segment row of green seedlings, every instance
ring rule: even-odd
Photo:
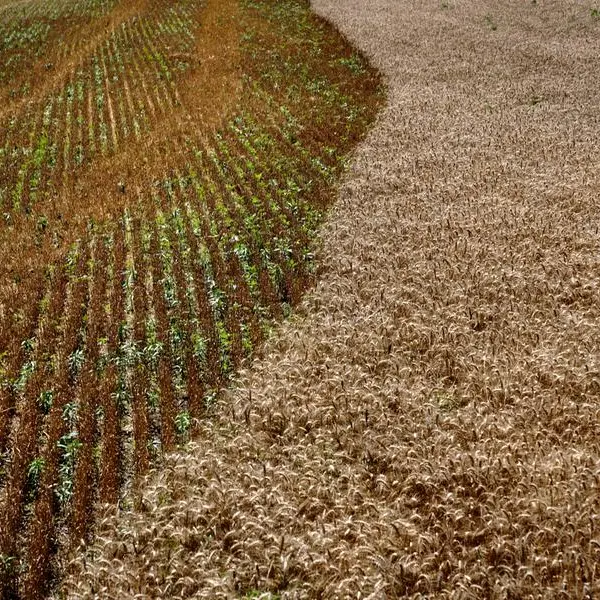
[[[101,61],[96,55],[93,61],[93,88],[88,95],[88,109],[85,118],[80,108],[74,120],[72,106],[75,95],[80,105],[83,101],[85,81],[80,70],[77,85],[69,84],[56,103],[49,101],[35,123],[27,141],[22,147],[26,159],[21,163],[12,197],[13,206],[20,209],[22,196],[27,184],[27,174],[32,171],[28,186],[34,199],[39,185],[46,155],[49,169],[54,167],[57,157],[56,144],[49,141],[48,126],[53,104],[61,105],[65,97],[65,128],[60,117],[54,119],[56,134],[51,136],[64,138],[64,174],[69,173],[68,163],[72,123],[79,125],[74,153],[74,165],[81,164],[86,154],[92,156],[98,147],[104,153],[117,147],[117,138],[127,136],[131,130],[139,137],[140,124],[134,116],[128,125],[126,114],[132,115],[139,114],[145,122],[149,111],[155,119],[158,107],[166,110],[178,100],[168,95],[167,82],[173,83],[169,76],[159,77],[164,72],[164,57],[144,40],[129,37],[124,46],[144,53],[144,64],[163,65],[158,68],[159,84],[162,80],[164,102],[154,101],[148,97],[145,87],[146,76],[134,62],[131,70],[125,68],[114,34],[110,40],[110,49],[100,48]],[[347,95],[342,94],[327,78],[310,76],[307,67],[298,67],[297,61],[287,60],[262,70],[259,76],[263,85],[276,89],[289,80],[297,81],[297,69],[304,69],[299,80],[304,83],[305,91],[321,101],[312,108],[313,124],[306,138],[317,142],[317,136],[328,137],[322,123],[330,117],[331,107],[341,107],[336,118],[346,124],[345,136],[357,129],[355,120],[365,116]],[[110,90],[108,82],[118,80],[118,73],[126,72],[134,69],[137,81],[143,84],[136,87],[145,92],[148,110],[131,96],[131,87],[125,78],[121,87]],[[162,27],[171,33],[184,31],[185,48],[193,42],[188,11],[184,20],[178,13],[176,22],[167,22]],[[364,70],[364,66],[355,56],[336,60],[338,66],[346,66],[357,78]],[[297,101],[305,96],[294,86],[284,86],[289,104]],[[0,158],[9,154],[9,135],[0,150]],[[8,132],[24,130],[13,122],[9,123]],[[112,96],[117,97],[117,111],[112,108]],[[110,74],[106,65],[105,54],[110,58]],[[83,120],[87,120],[87,136],[83,131]],[[8,197],[7,189],[0,190],[0,196]],[[117,134],[117,121],[119,121],[121,132]],[[37,136],[38,123],[42,130]],[[116,93],[123,87],[125,93]],[[160,92],[161,84],[154,88]],[[10,172],[10,168],[5,168],[5,173]],[[124,108],[123,94],[126,100]]]
[[[56,183],[53,178],[64,185],[72,169],[92,160],[98,153],[105,155],[119,151],[120,144],[133,135],[139,139],[141,132],[159,117],[181,103],[170,63],[175,62],[181,70],[186,65],[183,61],[169,59],[169,55],[189,55],[194,40],[193,11],[184,5],[160,12],[151,19],[141,18],[122,23],[96,51],[88,63],[82,65],[72,74],[64,87],[37,107],[28,107],[22,117],[9,119],[0,148],[0,162],[3,174],[0,180],[0,201],[4,211],[31,211],[38,200],[40,185],[47,183],[50,190]]]
[[[64,173],[68,173],[70,165],[68,161],[72,126],[78,129],[74,136],[77,140],[74,152],[74,165],[82,164],[85,154],[93,155],[98,147],[103,154],[108,152],[110,138],[114,150],[117,144],[111,97],[105,58],[105,54],[119,61],[120,55],[117,45],[108,51],[101,47],[98,54],[93,57],[90,67],[93,75],[93,83],[89,72],[78,70],[76,82],[69,82],[56,103],[59,109],[64,102],[64,127],[63,116],[59,114],[53,120],[54,130],[50,135],[48,131],[54,103],[52,98],[44,108],[40,134],[38,135],[39,119],[33,120],[33,127],[15,127],[16,122],[11,122],[8,132],[30,129],[27,142],[21,146],[24,157],[18,170],[16,184],[12,194],[12,201],[15,208],[20,208],[23,194],[27,186],[28,175],[32,170],[29,188],[33,197],[39,184],[40,172],[49,149],[47,165],[52,170],[57,162],[56,142],[51,140],[64,140]],[[123,40],[127,43],[133,42],[132,47],[144,49],[145,45],[137,40]],[[8,156],[11,140],[9,134],[5,142],[3,155]],[[164,97],[171,101],[168,105],[172,106],[173,102],[163,85]],[[77,116],[73,118],[73,100],[77,101]],[[134,132],[139,130],[139,126],[134,121],[133,128]],[[85,100],[87,95],[87,112],[82,106]],[[12,156],[18,153],[18,146],[11,151]],[[116,43],[114,34],[107,43]],[[87,132],[83,132],[84,120],[87,121]],[[107,121],[110,125],[112,135],[109,135]],[[121,123],[125,119],[121,110]],[[112,72],[112,81],[117,76]],[[5,174],[11,170],[5,167]],[[86,95],[86,82],[89,89]],[[87,140],[87,148],[83,147]],[[121,64],[121,71],[125,70]]]
[[[56,502],[47,491],[54,489],[62,506],[71,497],[73,489],[72,476],[77,452],[84,447],[77,472],[80,483],[83,475],[90,475],[91,469],[83,467],[93,444],[84,444],[83,439],[95,436],[89,420],[98,419],[104,468],[100,495],[101,499],[111,501],[116,490],[115,475],[118,471],[118,449],[119,431],[115,400],[119,398],[123,389],[122,376],[115,378],[115,366],[111,363],[103,374],[103,381],[108,383],[109,393],[100,407],[101,416],[96,415],[90,403],[97,395],[99,380],[89,368],[85,370],[83,388],[94,382],[86,395],[84,391],[68,390],[76,397],[85,398],[85,402],[72,401],[65,404],[58,401],[67,394],[64,381],[65,365],[69,368],[71,386],[75,386],[79,371],[86,365],[82,331],[75,334],[74,325],[78,319],[61,322],[60,330],[64,332],[63,344],[68,345],[68,339],[79,341],[70,347],[71,352],[66,360],[58,352],[52,361],[59,364],[58,383],[50,390],[43,391],[38,397],[45,417],[40,420],[40,412],[32,402],[36,395],[30,393],[21,408],[13,446],[13,460],[9,466],[6,493],[6,521],[3,528],[2,551],[3,563],[18,568],[2,580],[5,589],[16,585],[20,575],[24,592],[36,596],[44,576],[43,565],[47,564]],[[89,318],[94,314],[93,303],[81,301],[82,284],[77,281],[74,285],[80,294],[66,293],[75,307],[88,305],[89,311],[81,322],[97,334],[93,326],[96,320]],[[86,521],[81,505],[86,503],[84,497],[91,487],[84,482],[77,489],[78,493],[74,521],[80,528]],[[105,312],[117,315],[123,311],[122,295],[116,286],[107,301]],[[31,534],[23,536],[20,544],[27,550],[19,555],[17,533],[21,529]],[[38,378],[42,373],[46,384],[53,384],[52,374],[39,369]],[[107,343],[107,353],[115,352],[115,335]],[[99,268],[100,284],[115,268],[106,264],[109,272],[104,274]],[[91,296],[96,299],[96,314],[98,314],[98,299],[103,300],[101,293]],[[40,448],[37,456],[24,469],[36,448]],[[73,427],[76,421],[81,424],[80,433]],[[57,454],[62,452],[62,461],[57,462]],[[20,526],[20,517],[25,519],[26,525]],[[69,314],[68,306],[64,306],[64,314]],[[123,252],[116,251],[117,256],[123,256]]]
[[[66,302],[62,304],[60,295],[53,295],[50,314],[58,309],[64,317],[54,319],[60,326],[44,330],[58,345],[58,351],[45,359],[49,366],[30,369],[11,436],[11,460],[5,465],[6,479],[3,491],[6,509],[0,542],[5,568],[0,581],[6,593],[20,593],[21,597],[42,597],[49,580],[49,565],[57,542],[56,529],[59,522],[70,522],[75,541],[86,535],[94,501],[113,502],[118,498],[120,482],[120,459],[122,446],[121,415],[126,390],[126,377],[123,346],[125,325],[127,276],[128,271],[125,233],[122,229],[102,239],[92,236],[85,254],[76,252],[68,257],[65,270],[66,285],[55,289],[63,291]],[[47,340],[40,338],[33,346],[39,347]]]
[[[103,50],[103,65],[104,77],[107,82],[107,99],[116,98],[115,116],[111,121],[113,125],[113,142],[116,148],[116,137],[126,139],[133,133],[138,140],[142,131],[149,128],[156,119],[181,103],[172,67],[184,71],[185,63],[171,60],[168,54],[185,56],[191,52],[194,42],[194,15],[192,10],[181,3],[150,17],[126,21],[108,39]],[[117,122],[120,132],[116,132]]]
[[[132,269],[129,257],[127,231],[122,229],[100,241],[93,237],[90,246],[95,252],[92,260],[80,259],[68,282],[77,293],[67,288],[68,305],[62,306],[63,314],[70,316],[67,324],[60,327],[63,342],[70,350],[52,355],[53,370],[34,369],[29,388],[13,425],[11,461],[6,465],[6,483],[4,490],[8,512],[2,540],[2,555],[12,568],[2,579],[5,588],[20,585],[23,597],[39,597],[48,580],[48,567],[56,542],[56,524],[69,522],[74,542],[86,536],[94,501],[115,502],[119,495],[124,435],[121,424],[127,401],[126,315],[131,301],[127,294]],[[40,382],[47,388],[37,394]],[[87,297],[81,295],[87,281]],[[15,531],[24,531],[18,540]],[[71,256],[66,265],[74,264]]]
[[[56,352],[41,356],[42,364],[32,364],[27,377],[22,376],[19,384],[22,388],[10,439],[10,461],[5,465],[6,479],[4,487],[5,515],[0,542],[6,568],[0,579],[5,593],[13,593],[20,586],[22,597],[41,597],[47,579],[49,560],[54,544],[54,515],[68,503],[73,493],[73,481],[76,454],[81,447],[90,448],[80,440],[90,436],[90,427],[85,425],[89,414],[87,400],[94,402],[101,398],[100,408],[110,414],[112,404],[112,372],[108,368],[100,379],[96,370],[86,366],[98,353],[98,343],[86,343],[87,338],[97,337],[108,322],[114,335],[106,337],[114,347],[115,317],[107,321],[104,312],[105,300],[101,291],[107,280],[102,247],[91,243],[80,253],[78,247],[68,256],[63,274],[48,301],[48,309],[43,313],[51,326],[39,328],[42,335],[31,343],[33,348],[56,347]],[[103,489],[110,490],[113,473],[110,452],[103,456]],[[73,426],[79,421],[79,413],[82,417],[80,432]],[[75,520],[80,526],[85,520],[80,515]],[[114,254],[117,263],[118,244]],[[86,350],[91,356],[86,362]]]
[[[63,412],[70,399],[71,377],[69,359],[77,349],[80,342],[80,327],[83,320],[86,301],[87,279],[81,275],[89,252],[76,246],[68,256],[66,267],[57,274],[54,289],[46,300],[47,306],[43,313],[46,323],[38,329],[38,338],[31,341],[33,358],[18,382],[15,412],[10,432],[8,461],[4,464],[5,478],[3,489],[2,524],[0,531],[0,550],[5,568],[0,581],[5,596],[15,593],[20,575],[30,583],[21,549],[28,546],[28,539],[34,544],[47,544],[47,539],[28,535],[31,530],[37,531],[44,523],[53,498],[60,441],[64,434]]]
[[[245,272],[250,272],[252,265],[257,270],[261,289],[268,300],[263,304],[279,308],[270,317],[278,316],[299,298],[311,266],[311,248],[316,227],[322,213],[320,202],[319,185],[335,166],[335,162],[328,166],[311,155],[297,142],[291,143],[280,123],[260,125],[247,114],[235,119],[207,145],[207,150],[196,152],[196,165],[191,174],[198,173],[207,192],[206,199],[209,212],[219,214],[226,230],[211,232],[226,244],[224,251],[227,256],[245,257]],[[250,289],[257,287],[249,283]]]
[[[9,22],[0,23],[0,83],[10,82],[10,76],[17,70],[24,59],[32,55],[37,58],[41,55],[42,49],[51,29],[51,25],[44,21],[22,22]]]
[[[281,316],[300,295],[311,267],[310,245],[322,208],[312,206],[306,197],[317,188],[309,177],[322,178],[324,166],[312,160],[296,160],[298,146],[289,142],[280,130],[253,128],[241,116],[220,134],[214,136],[205,147],[194,151],[194,160],[188,164],[185,174],[165,183],[164,192],[172,206],[185,206],[191,227],[176,226],[180,240],[188,240],[181,250],[183,258],[195,244],[192,255],[200,258],[204,271],[206,302],[211,306],[216,338],[211,347],[218,349],[218,354],[208,351],[213,358],[208,371],[217,370],[225,376],[250,352],[256,341],[264,335],[270,319]],[[172,353],[180,364],[194,364],[193,355],[202,356],[191,332],[182,334],[179,330],[172,339],[186,340],[183,355],[173,346]],[[193,277],[178,272],[187,259],[167,261],[173,265],[175,280],[167,285],[167,290],[194,290]],[[187,303],[184,317],[174,323],[195,323],[194,312]],[[169,294],[171,308],[179,304],[174,293]],[[172,208],[172,217],[177,225],[181,212]],[[273,161],[274,157],[283,155],[289,160]],[[187,236],[180,235],[185,228]]]
[[[64,104],[65,126],[63,127],[60,119],[55,118],[48,124],[51,105],[47,106],[43,118],[43,133],[40,137],[38,145],[31,160],[32,176],[32,194],[36,193],[37,182],[44,179],[44,158],[48,157],[48,169],[55,168],[66,176],[70,171],[70,155],[69,151],[72,145],[76,147],[76,159],[78,163],[83,155],[84,142],[89,132],[89,137],[93,141],[93,120],[87,119],[88,123],[92,124],[85,133],[83,126],[87,105],[88,115],[92,113],[93,101],[87,91],[83,72],[79,71],[76,80],[72,79],[65,89],[65,96],[58,98],[56,104],[60,106]],[[48,138],[55,136],[45,133],[50,125],[57,134],[63,130],[64,140],[63,152],[58,152],[55,145],[48,142]],[[27,180],[27,169],[31,166],[25,162],[25,166],[19,174],[18,192],[23,189]],[[42,213],[38,219],[38,236],[44,232],[47,221]],[[258,104],[269,108],[265,114],[269,114],[273,98],[259,98]],[[12,119],[9,124],[9,131],[22,129],[17,119]],[[7,156],[9,149],[6,144],[0,151],[0,155]],[[14,373],[19,361],[7,369],[9,373]],[[0,186],[0,200],[7,189]],[[29,135],[32,140],[36,138],[35,132]],[[3,344],[3,348],[15,345]],[[79,126],[75,130],[75,121]],[[11,359],[16,355],[12,352]]]
[[[128,138],[132,134],[139,138],[142,127],[136,115],[141,115],[142,123],[148,126],[148,113],[153,120],[182,103],[172,71],[173,65],[169,55],[187,55],[193,46],[194,40],[192,12],[181,4],[161,11],[156,15],[129,20],[113,33],[100,48],[93,60],[94,79],[96,91],[96,106],[99,117],[99,138],[102,153],[117,151],[120,141]],[[177,62],[178,68],[182,68],[183,62]]]
[[[11,427],[18,407],[24,405],[23,396],[35,371],[43,364],[46,358],[43,352],[45,344],[49,343],[51,333],[55,330],[55,316],[61,314],[59,306],[53,303],[65,300],[57,294],[64,294],[64,278],[57,277],[55,269],[48,267],[45,278],[45,289],[31,316],[31,320],[36,323],[35,329],[21,342],[20,347],[7,356],[3,356],[2,371],[2,379],[0,387],[0,484],[4,481],[6,473],[5,468],[7,453],[11,444]]]
[[[193,381],[194,364],[206,365],[208,372],[220,374],[224,379],[251,350],[257,339],[262,338],[265,319],[281,314],[281,305],[291,300],[288,285],[294,263],[289,250],[281,251],[282,241],[293,225],[282,216],[281,206],[272,200],[259,185],[259,178],[255,178],[256,189],[250,189],[250,182],[240,180],[232,184],[231,177],[236,160],[227,150],[222,138],[214,137],[210,148],[195,151],[195,161],[188,165],[187,172],[163,183],[162,193],[169,203],[159,215],[160,222],[170,210],[173,226],[168,230],[176,232],[179,243],[159,235],[170,276],[164,280],[169,310],[184,310],[179,318],[172,319],[171,372],[187,372],[187,381]],[[188,328],[196,323],[198,311],[204,315],[209,305],[214,325],[208,340],[199,339]],[[183,266],[189,265],[188,256],[195,257],[196,268],[202,267],[202,279]],[[179,251],[179,259],[170,258],[174,247]],[[249,203],[244,201],[242,193],[253,199]],[[196,299],[192,302],[188,295],[196,291]],[[203,281],[202,290],[198,286],[198,281]]]

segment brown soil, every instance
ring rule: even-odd
[[[600,24],[587,5],[572,0],[518,3],[505,1],[412,3],[407,0],[314,0],[315,9],[335,22],[386,73],[390,104],[355,157],[322,237],[323,278],[295,318],[286,324],[220,407],[220,418],[206,424],[196,444],[148,482],[141,510],[105,519],[96,547],[73,563],[63,591],[70,598],[198,597],[367,598],[423,597],[460,598],[592,598],[600,593],[600,297],[600,146],[598,40]]]

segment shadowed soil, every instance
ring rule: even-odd
[[[329,598],[363,597],[594,598],[600,591],[600,456],[600,332],[599,73],[596,67],[600,24],[587,5],[573,1],[526,3],[315,0],[314,9],[334,22],[386,74],[390,103],[355,157],[321,240],[322,279],[297,313],[264,348],[264,355],[240,376],[239,383],[185,454],[172,456],[163,472],[150,478],[138,510],[104,519],[95,548],[72,563],[63,591],[70,598],[198,597]]]

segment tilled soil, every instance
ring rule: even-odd
[[[139,510],[105,518],[96,545],[72,564],[63,589],[67,597],[138,598],[348,598],[444,597],[463,598],[592,598],[600,593],[600,234],[600,72],[598,65],[600,21],[589,5],[571,0],[530,2],[412,2],[408,0],[314,0],[314,9],[334,22],[386,74],[390,103],[356,154],[321,239],[322,278],[295,315],[264,348],[264,355],[247,370],[188,452],[169,458],[167,468],[149,481]]]

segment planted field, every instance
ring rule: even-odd
[[[0,338],[0,594],[4,598],[40,598],[47,593],[61,561],[92,533],[100,504],[135,503],[137,482],[162,454],[188,440],[209,415],[222,386],[280,318],[288,313],[314,276],[313,254],[316,229],[330,200],[332,184],[348,153],[372,120],[382,97],[377,76],[337,33],[310,13],[304,1],[158,0],[136,1],[68,0],[50,3],[33,1],[0,3]]]
[[[313,7],[335,22],[373,61],[388,81],[388,105],[357,151],[320,239],[323,275],[298,312],[263,347],[262,356],[239,376],[236,389],[220,400],[219,409],[185,453],[174,454],[146,486],[138,508],[101,520],[95,544],[71,563],[61,592],[70,599],[149,597],[282,600],[301,599],[594,599],[600,596],[600,92],[598,3],[576,0],[511,1],[313,0]]]

